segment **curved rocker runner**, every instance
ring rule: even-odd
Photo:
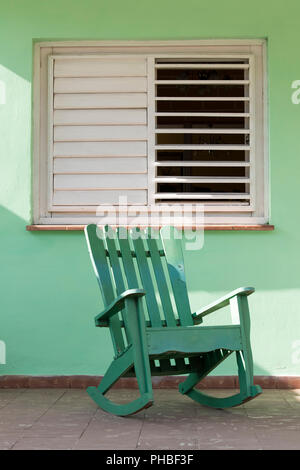
[[[253,384],[253,364],[250,340],[250,319],[247,296],[254,292],[254,288],[241,288],[234,291],[196,312],[191,313],[184,271],[184,263],[180,238],[173,227],[165,227],[160,230],[160,235],[149,229],[143,232],[136,228],[129,232],[122,227],[115,232],[109,226],[102,230],[93,224],[86,226],[85,233],[92,262],[99,284],[105,306],[105,310],[95,317],[96,327],[109,327],[115,353],[114,359],[98,387],[89,387],[87,390],[92,399],[105,411],[121,416],[133,414],[153,404],[153,397],[151,375],[188,375],[185,381],[179,385],[179,391],[202,405],[218,408],[225,408],[239,405],[257,396],[262,392],[260,387]],[[209,396],[195,389],[196,385],[232,353],[236,354],[240,388],[240,392],[230,397],[222,398]],[[119,378],[136,376],[141,397],[129,403],[123,404],[114,403],[104,396]],[[205,316],[230,304],[232,325],[202,326]],[[174,306],[170,294],[173,290]]]

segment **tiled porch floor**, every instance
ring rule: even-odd
[[[187,450],[206,449],[300,449],[300,390],[265,390],[261,396],[239,407],[226,410],[215,410],[198,405],[175,390],[154,390],[155,403],[152,407],[130,417],[122,418],[110,415],[97,408],[84,390],[74,389],[32,389],[18,390],[0,389],[0,449],[107,449],[111,450],[128,449],[183,449]],[[109,396],[119,402],[132,400],[138,393],[134,390],[112,390]],[[218,390],[214,393],[224,397],[233,392],[229,390]]]

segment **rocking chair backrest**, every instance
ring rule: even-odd
[[[85,232],[91,258],[102,294],[105,307],[109,304],[119,295],[127,289],[142,288],[146,291],[145,301],[143,300],[144,313],[148,327],[158,327],[193,326],[193,321],[187,292],[181,243],[176,230],[172,227],[164,227],[160,232],[160,240],[150,228],[143,232],[138,229],[127,230],[122,227],[115,232],[110,226],[102,229],[93,224],[86,226]],[[114,347],[116,353],[122,352],[130,341],[130,333],[127,328],[126,313],[122,311],[122,315],[112,317],[109,325]],[[121,331],[125,326],[125,336]],[[174,301],[172,301],[171,291],[173,295]]]

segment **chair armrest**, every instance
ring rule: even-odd
[[[99,314],[95,317],[95,322],[96,326],[108,326],[108,322],[109,318],[123,309],[125,305],[125,301],[130,298],[138,298],[143,296],[147,293],[142,289],[130,289],[125,291],[114,300],[111,304],[106,307],[104,311]]]
[[[231,299],[238,295],[245,296],[252,294],[256,290],[252,287],[242,287],[235,290],[206,306],[192,314],[193,318],[195,324],[201,323],[203,317],[217,310],[229,305]]]

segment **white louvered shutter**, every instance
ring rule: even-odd
[[[51,56],[49,63],[50,112],[49,121],[49,211],[53,213],[63,211],[72,213],[81,210],[92,210],[96,212],[98,205],[114,205],[119,203],[119,196],[126,196],[129,204],[147,205],[147,63],[145,57],[112,56]]]
[[[135,220],[134,212],[146,217],[138,223],[147,226],[149,222],[148,215],[168,214],[171,205],[179,223],[182,211],[201,212],[204,206],[205,224],[259,224],[268,222],[268,188],[267,127],[265,103],[265,75],[264,48],[262,44],[182,44],[116,44],[106,45],[41,47],[40,71],[36,71],[37,83],[40,88],[40,96],[35,99],[39,114],[35,121],[35,136],[34,148],[35,176],[35,220],[45,224],[84,224],[93,221],[101,222],[100,214],[108,214],[114,222],[114,215],[126,213],[125,203],[138,208],[131,208],[130,219]]]

